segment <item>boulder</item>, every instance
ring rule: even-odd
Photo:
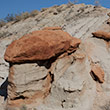
[[[92,34],[94,37],[101,38],[105,40],[110,40],[110,32],[100,31],[102,30],[95,32],[92,33]]]
[[[80,39],[75,38],[70,36],[68,33],[61,30],[41,30],[39,31],[35,31],[22,37],[19,39],[14,41],[10,44],[6,50],[5,55],[4,57],[7,62],[16,63],[32,62],[38,60],[46,60],[59,55],[69,50],[74,51],[76,50],[80,43],[81,42]]]

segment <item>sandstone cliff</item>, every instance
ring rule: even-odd
[[[109,18],[108,14],[110,10],[102,7],[93,7],[95,6],[81,4],[77,5],[68,4],[68,5],[55,6],[47,9],[34,17],[26,19],[25,21],[21,21],[17,23],[11,22],[6,25],[0,29],[0,33],[2,33],[2,37],[0,39],[0,86],[0,107],[4,109],[5,108],[13,110],[20,110],[24,105],[27,109],[50,110],[110,110],[110,80],[109,82],[110,74],[110,67],[109,69],[110,61],[110,42],[109,44],[110,36],[110,25]],[[47,26],[49,28],[43,28]]]

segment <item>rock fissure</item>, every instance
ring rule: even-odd
[[[97,76],[95,75],[93,71],[90,72],[90,73],[93,79],[94,80],[100,83],[101,83],[101,82]]]
[[[29,98],[27,97],[23,97],[25,96],[21,95],[18,97],[13,98],[15,99],[11,99],[12,101],[21,99],[24,100]]]
[[[69,93],[80,92],[82,91],[80,90],[68,90],[70,89],[66,90],[64,89],[63,88],[64,92]]]
[[[54,81],[54,73],[53,75],[50,71],[49,73],[51,78],[51,83],[55,82]]]
[[[40,79],[36,80],[23,84],[21,84],[21,86],[26,85],[35,84],[39,82],[40,81],[45,80],[48,76],[47,74],[46,76]]]

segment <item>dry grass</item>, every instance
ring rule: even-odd
[[[27,18],[36,16],[37,14],[38,16],[39,11],[38,10],[34,10],[32,11],[29,13],[30,12],[25,12],[18,14],[12,15],[14,14],[8,14],[5,18],[0,20],[0,27],[2,27],[6,25],[6,23],[14,21],[12,22],[16,22],[27,19]],[[45,9],[42,9],[43,12]]]

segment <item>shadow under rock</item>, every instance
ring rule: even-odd
[[[0,86],[0,96],[3,96],[5,101],[7,98],[8,92],[7,94],[8,81],[8,77],[7,77],[3,84]]]

